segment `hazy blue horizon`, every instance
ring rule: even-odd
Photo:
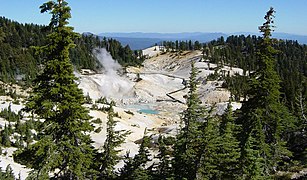
[[[195,0],[191,1],[181,0],[156,0],[152,1],[124,0],[109,1],[105,0],[97,0],[77,1],[67,0],[71,8],[72,18],[69,24],[74,27],[76,32],[90,32],[96,34],[111,32],[112,33],[132,33],[136,32],[151,33],[172,33],[191,32],[214,33],[232,33],[243,32],[258,33],[258,28],[264,21],[263,17],[271,6],[276,10],[275,24],[276,26],[275,33],[286,33],[300,35],[307,35],[307,21],[303,18],[307,17],[307,0],[298,0],[294,1],[288,0],[279,0],[259,1],[253,0],[249,1],[243,0],[220,0],[216,1],[212,0]],[[11,0],[2,2],[0,8],[0,16],[4,16],[10,19],[23,23],[48,24],[50,19],[50,14],[41,14],[39,8],[46,0]]]

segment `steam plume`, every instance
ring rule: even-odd
[[[114,60],[111,55],[105,48],[100,48],[102,49],[96,49],[95,48],[94,53],[99,62],[104,68],[107,75],[112,75],[116,74],[116,72],[122,68],[121,65]]]
[[[103,48],[101,49],[96,49],[95,48],[94,53],[100,63],[104,68],[104,76],[98,80],[101,82],[99,82],[95,81],[100,84],[100,90],[102,94],[106,97],[111,98],[122,98],[127,95],[132,91],[134,84],[134,83],[125,78],[118,75],[117,72],[118,71],[122,69],[121,65],[116,62],[112,57],[109,52],[105,51],[107,50]]]

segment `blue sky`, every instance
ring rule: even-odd
[[[276,11],[275,25],[277,26],[275,31],[303,35],[307,35],[307,0],[67,0],[72,9],[72,18],[70,21],[70,25],[75,27],[75,31],[80,32],[91,32],[95,33],[108,32],[211,32],[222,32],[226,33],[237,32],[258,32],[257,27],[263,23],[263,17],[271,5]],[[48,14],[40,14],[39,10],[39,6],[47,0],[2,0],[0,7],[0,15],[24,23],[48,24],[50,17]]]

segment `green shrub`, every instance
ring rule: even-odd
[[[96,133],[100,133],[102,129],[102,127],[99,127],[93,131]]]
[[[96,118],[98,119],[92,120],[92,124],[93,123],[99,124],[103,122],[102,121],[100,118]]]

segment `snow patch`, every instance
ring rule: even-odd
[[[32,170],[30,169],[29,169],[24,166],[14,162],[12,155],[15,150],[17,150],[17,148],[4,148],[2,151],[2,153],[6,153],[5,157],[4,155],[0,156],[0,168],[1,166],[2,170],[5,170],[8,165],[10,165],[13,171],[13,173],[15,177],[19,177],[19,173],[20,174],[21,180],[25,180],[28,175],[28,173]]]

